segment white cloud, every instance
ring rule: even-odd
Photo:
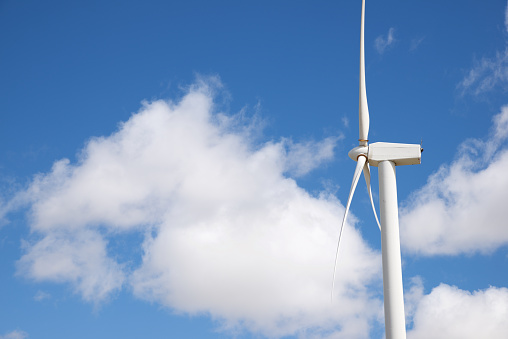
[[[401,243],[407,251],[424,255],[490,252],[508,243],[508,231],[505,212],[508,199],[508,177],[506,173],[508,166],[508,148],[502,146],[508,135],[508,106],[504,106],[499,114],[494,117],[494,125],[490,137],[485,141],[474,139],[466,141],[462,146],[458,158],[450,163],[442,166],[439,171],[431,176],[425,186],[413,194],[411,198],[401,210]]]
[[[357,232],[348,227],[341,258],[338,296],[332,305],[329,301],[330,289],[330,258],[333,254],[336,230],[334,223],[339,220],[341,210],[333,198],[325,196],[315,199],[288,182],[278,184],[274,192],[268,192],[258,206],[253,206],[254,201],[239,202],[228,211],[211,216],[205,220],[186,222],[177,226],[163,225],[156,238],[147,241],[143,266],[134,273],[133,284],[136,294],[146,299],[158,301],[168,306],[191,314],[208,313],[224,321],[224,326],[234,328],[241,324],[253,331],[272,336],[281,336],[316,327],[328,331],[331,325],[342,324],[353,337],[368,337],[368,319],[373,317],[379,301],[369,299],[365,283],[380,275],[378,256],[368,249]]]
[[[480,61],[476,62],[475,66],[471,69],[463,80],[458,84],[457,88],[461,91],[462,95],[470,93],[476,96],[486,93],[498,87],[504,90],[508,90],[508,48],[505,48],[505,50],[501,52],[497,52],[495,58],[488,58],[484,57]]]
[[[382,35],[377,37],[375,40],[375,47],[379,54],[383,54],[387,48],[393,44],[396,40],[394,36],[395,28],[391,27],[389,30],[386,37]]]
[[[407,334],[407,339],[465,339],[488,338],[505,338],[508,331],[508,289],[492,287],[471,293],[446,284],[442,284],[432,290],[430,294],[421,297],[417,304],[413,318],[413,327]]]
[[[382,307],[380,300],[369,292],[369,284],[378,284],[381,276],[379,253],[370,249],[356,229],[349,225],[345,229],[337,278],[334,303],[330,303],[331,280],[337,235],[344,208],[334,196],[325,192],[315,197],[300,188],[288,174],[303,175],[331,157],[337,138],[299,144],[285,139],[258,145],[249,138],[249,125],[239,129],[238,117],[214,113],[213,96],[214,87],[202,82],[192,88],[179,102],[148,102],[112,135],[90,140],[81,153],[77,164],[64,160],[56,161],[50,173],[37,175],[28,189],[15,199],[30,202],[30,221],[33,238],[25,244],[25,253],[18,263],[19,273],[36,280],[69,283],[86,300],[99,302],[126,284],[130,285],[136,296],[161,304],[177,312],[189,314],[206,314],[219,322],[224,329],[238,331],[245,329],[268,336],[300,335],[305,336],[368,338],[369,329]],[[142,254],[141,265],[135,268],[118,261],[117,253],[107,244],[118,235],[138,232],[146,236],[141,248],[131,250]]]
[[[0,339],[23,339],[28,338],[28,334],[27,333],[23,331],[15,330],[16,331],[12,331],[3,335],[0,335]]]

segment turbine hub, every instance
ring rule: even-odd
[[[368,153],[368,146],[366,145],[364,146],[358,146],[352,149],[348,154],[348,155],[352,160],[357,161],[358,157],[361,156],[365,156],[367,159]]]

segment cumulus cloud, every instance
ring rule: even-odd
[[[135,294],[144,298],[161,302],[166,305],[191,314],[206,313],[225,320],[224,325],[229,328],[246,327],[252,331],[272,336],[281,336],[315,327],[321,332],[333,324],[344,326],[343,332],[355,337],[368,337],[368,319],[374,316],[374,311],[380,306],[377,301],[371,299],[364,283],[380,273],[376,255],[367,248],[357,231],[349,229],[340,266],[338,296],[332,305],[329,301],[330,285],[330,257],[336,237],[334,222],[340,220],[340,212],[335,201],[324,195],[316,200],[289,183],[278,186],[276,196],[265,196],[261,205],[253,209],[252,202],[241,202],[229,211],[227,217],[222,213],[203,220],[173,227],[164,225],[155,239],[148,240],[142,267],[133,274],[133,283]]]
[[[44,232],[43,238],[33,244],[25,244],[27,253],[18,261],[18,273],[38,281],[71,282],[76,291],[80,293],[85,300],[96,301],[106,298],[109,293],[120,288],[124,280],[124,275],[119,264],[107,256],[106,242],[98,232],[90,230],[82,230],[73,232],[64,232],[54,231]]]
[[[413,327],[407,334],[407,339],[425,339],[429,338],[442,339],[504,338],[508,332],[508,289],[492,287],[471,293],[450,285],[442,284],[433,289],[430,294],[423,296],[417,303],[413,318]]]
[[[382,35],[377,37],[375,40],[375,47],[379,54],[383,54],[387,48],[393,44],[396,40],[394,36],[395,28],[391,27],[393,28],[390,28],[386,36]]]
[[[425,186],[413,194],[409,201],[401,208],[401,243],[407,251],[424,255],[449,254],[480,252],[485,253],[493,251],[501,246],[508,244],[508,229],[506,225],[505,209],[508,198],[508,177],[505,172],[508,167],[508,149],[505,144],[508,133],[508,105],[493,118],[493,126],[490,136],[485,140],[471,139],[462,144],[457,159],[448,164],[443,165],[437,172],[431,176]]]
[[[406,319],[406,325],[411,325],[412,321],[418,305],[424,295],[424,287],[422,278],[419,276],[411,278],[409,286],[404,292],[404,307]]]
[[[24,254],[18,262],[18,274],[40,281],[50,281],[69,284],[86,300],[98,303],[126,285],[138,297],[164,306],[178,313],[207,315],[216,320],[224,330],[238,331],[247,330],[267,336],[299,335],[328,337],[367,338],[371,326],[382,306],[378,297],[372,295],[371,284],[378,284],[381,275],[379,253],[370,249],[353,225],[346,225],[338,268],[334,303],[329,303],[331,280],[337,235],[344,208],[334,196],[325,191],[315,197],[301,188],[291,176],[303,175],[332,157],[337,138],[299,143],[286,139],[259,144],[251,140],[248,125],[238,117],[217,112],[214,102],[215,85],[202,81],[195,85],[178,101],[158,101],[147,103],[111,136],[90,139],[75,164],[65,159],[57,161],[50,172],[37,175],[27,189],[15,198],[29,204],[29,218],[32,236],[24,245]],[[145,240],[132,253],[139,253],[138,266],[122,262],[111,243],[119,234],[141,234]]]

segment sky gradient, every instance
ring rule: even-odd
[[[355,165],[346,154],[358,140],[358,73],[361,1],[320,2],[142,1],[5,1],[0,1],[0,233],[0,339],[67,338],[384,338],[380,237],[363,180],[359,183],[343,235],[333,302],[330,297],[336,241]],[[366,79],[370,116],[370,142],[423,143],[422,165],[397,167],[407,338],[500,338],[508,332],[508,225],[505,212],[508,205],[508,12],[507,1],[409,2],[366,1]],[[378,206],[377,172],[372,168],[374,202]]]

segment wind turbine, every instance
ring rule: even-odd
[[[421,144],[405,144],[380,142],[368,144],[369,114],[367,102],[365,77],[364,36],[365,6],[365,0],[362,0],[360,56],[359,116],[359,146],[355,147],[348,153],[349,157],[357,162],[342,224],[340,229],[335,262],[332,287],[332,299],[339,248],[342,231],[347,218],[352,198],[362,171],[364,174],[372,207],[381,232],[384,302],[385,324],[386,339],[406,339],[401,261],[396,178],[395,166],[421,164]],[[378,167],[379,181],[379,193],[381,224],[379,224],[372,198],[370,183],[370,166]]]

